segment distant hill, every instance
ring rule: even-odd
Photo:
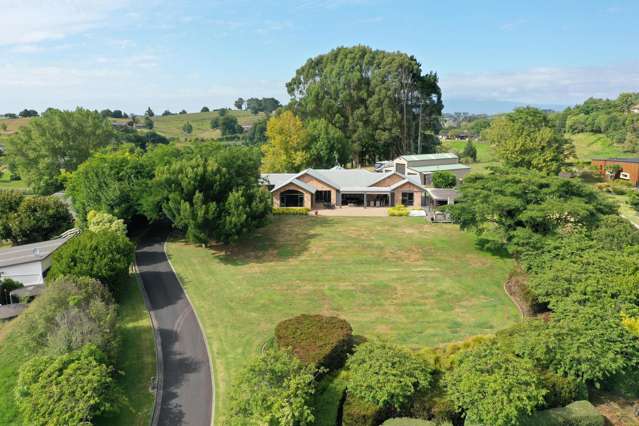
[[[173,137],[183,139],[193,139],[197,138],[212,139],[220,137],[220,130],[211,129],[210,123],[213,118],[220,115],[216,110],[209,112],[205,112],[181,114],[153,117],[154,125],[154,131],[168,137]],[[249,111],[227,110],[227,114],[237,117],[239,125],[252,125],[260,119],[264,117],[264,113],[253,114]],[[188,121],[193,127],[193,132],[189,135],[185,134],[182,129]]]
[[[448,99],[444,96],[443,100],[444,106],[444,112],[448,113],[463,112],[474,114],[486,114],[490,115],[510,112],[518,107],[530,106],[545,110],[561,111],[570,105],[552,104],[540,104],[521,102],[483,100],[461,99]]]

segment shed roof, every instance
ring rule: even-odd
[[[598,161],[612,161],[616,162],[635,163],[639,163],[639,158],[593,158],[593,160]]]
[[[439,171],[449,171],[470,169],[470,167],[466,165],[458,163],[459,164],[432,165],[434,166],[422,166],[408,167],[412,170],[422,173],[431,173]]]
[[[399,157],[407,161],[419,161],[430,160],[453,159],[458,159],[458,155],[451,153],[438,153],[434,154],[424,154],[404,155]]]
[[[436,200],[455,200],[459,196],[459,192],[453,189],[433,188],[427,188],[426,190],[430,196],[432,198]]]
[[[0,267],[10,266],[34,262],[43,260],[50,255],[67,241],[70,239],[68,237],[29,244],[3,249],[0,250]]]

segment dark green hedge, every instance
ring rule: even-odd
[[[359,400],[348,394],[343,406],[342,426],[378,426],[384,421],[386,417],[381,409],[372,404]]]
[[[385,421],[381,426],[437,426],[437,424],[433,422],[426,420],[421,419],[405,418],[395,418]]]
[[[562,408],[556,408],[540,411],[522,420],[522,426],[604,426],[605,422],[604,418],[590,402],[586,401],[576,401]]]
[[[291,349],[297,358],[306,364],[327,368],[330,372],[343,367],[347,354],[351,351],[353,343],[352,328],[348,322],[340,318],[317,315],[308,315],[304,314],[280,322],[275,329],[275,335],[277,344],[280,349]]]

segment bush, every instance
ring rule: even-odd
[[[631,191],[628,198],[628,204],[635,209],[639,211],[639,192],[637,191]]]
[[[457,183],[457,178],[453,173],[445,171],[441,171],[433,173],[432,178],[432,183],[435,188],[454,188]]]
[[[112,368],[107,365],[105,355],[95,345],[88,345],[79,350],[58,356],[42,356],[33,358],[21,366],[15,392],[17,403],[25,424],[48,426],[76,425],[91,421],[94,416],[114,411],[119,397],[112,375]]]
[[[546,408],[562,407],[576,400],[584,399],[588,399],[588,393],[587,386],[573,377],[565,377],[552,372],[546,372],[541,375],[543,385],[548,391],[544,398]]]
[[[68,275],[80,277],[84,276],[96,279],[113,289],[127,278],[129,269],[134,257],[134,245],[124,235],[109,231],[103,231],[99,233],[86,231],[68,242],[53,254],[53,265],[49,273],[52,278]]]
[[[310,211],[310,209],[305,207],[281,207],[277,208],[273,208],[272,211],[273,215],[308,215]]]
[[[605,422],[604,418],[590,402],[586,401],[577,401],[562,408],[556,408],[537,412],[526,418],[522,419],[521,426],[604,426]]]
[[[417,419],[402,417],[404,418],[393,418],[385,421],[381,426],[437,426],[437,423],[421,419]],[[440,425],[445,426],[441,422]]]
[[[346,321],[336,317],[330,317],[319,315],[300,315],[293,318],[282,321],[275,327],[275,336],[279,349],[285,349],[290,348],[295,356],[305,364],[334,371],[343,367],[348,353],[352,350],[353,342],[351,325]]]
[[[628,399],[639,399],[639,369],[632,368],[627,371],[613,375],[604,383],[604,389],[623,396]]]
[[[384,411],[375,405],[358,399],[348,392],[343,407],[342,422],[342,426],[376,426],[386,419],[385,418]]]
[[[388,211],[388,215],[391,216],[408,216],[409,214],[409,210],[404,205],[400,204],[397,205],[389,208]]]
[[[127,229],[124,221],[108,213],[97,212],[91,209],[87,215],[87,226],[89,231],[96,233],[107,231],[114,232],[121,235],[126,235]]]
[[[11,240],[15,244],[25,244],[47,240],[56,236],[69,229],[73,226],[73,219],[66,205],[60,200],[54,197],[49,197],[37,196],[23,199],[19,206],[7,219],[6,224],[3,228],[7,233],[4,237]]]
[[[349,370],[348,383],[348,389],[350,394],[357,398],[379,407],[392,407],[398,410],[406,405],[417,391],[427,391],[432,381],[432,368],[425,360],[400,347],[384,343],[366,342],[357,347],[354,354],[347,360],[347,366]]]

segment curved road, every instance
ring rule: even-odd
[[[158,392],[152,425],[177,425],[210,426],[212,417],[213,391],[207,347],[196,316],[182,288],[169,263],[164,250],[164,243],[168,232],[167,228],[153,228],[141,239],[136,252],[136,262],[146,295],[148,307],[155,327],[156,345],[159,352],[158,361]]]

